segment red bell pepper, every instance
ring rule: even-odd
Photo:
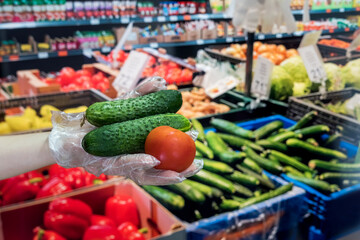
[[[34,240],[66,240],[66,239],[57,233],[53,231],[47,230],[45,230],[39,227],[36,227],[34,230],[35,235],[33,239]]]
[[[119,225],[123,223],[128,221],[133,223],[135,226],[139,226],[139,217],[138,210],[136,204],[133,199],[129,196],[125,195],[117,195],[107,199],[105,207],[105,215],[110,218],[114,220],[117,225]]]
[[[145,233],[147,230],[146,228],[142,229],[138,230],[138,229],[133,223],[129,222],[124,222],[117,228],[120,239],[121,240],[145,240],[145,238],[143,234],[141,233]]]
[[[40,177],[36,177],[28,180],[24,180],[13,184],[12,187],[7,189],[3,194],[3,199],[4,205],[20,202],[28,200],[35,198],[40,189],[38,183],[44,180]]]
[[[115,228],[116,227],[115,222],[111,219],[105,216],[99,215],[92,215],[91,218],[91,225],[110,226]]]
[[[108,226],[104,225],[92,225],[94,226],[90,226],[86,231],[82,239],[85,240],[120,240],[118,233],[115,227]]]
[[[68,185],[61,179],[57,177],[55,177],[51,179],[41,188],[41,190],[37,193],[36,198],[40,198],[44,197],[57,195],[62,193],[67,192],[72,190],[72,188]]]
[[[78,239],[82,237],[85,231],[90,224],[90,220],[92,213],[91,208],[85,203],[79,200],[67,198],[59,198],[51,202],[49,206],[49,210],[45,212],[44,217],[44,223],[45,227],[56,232],[69,239]]]

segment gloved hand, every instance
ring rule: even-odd
[[[85,120],[84,113],[67,114],[63,112],[53,112],[52,120],[53,128],[49,137],[49,146],[53,156],[58,164],[65,168],[84,167],[87,171],[96,175],[103,173],[107,175],[114,175],[123,176],[131,179],[141,185],[165,185],[177,183],[182,181],[186,178],[195,174],[202,168],[203,164],[202,160],[194,160],[193,164],[187,169],[180,173],[174,171],[153,169],[161,162],[154,157],[143,153],[116,156],[112,157],[99,157],[89,154],[83,150],[81,143],[83,138],[87,133],[96,128]],[[134,90],[125,95],[120,97],[121,99],[132,98],[161,90],[166,89],[166,83],[164,79],[158,77],[154,77],[146,81]],[[187,133],[195,140],[198,135],[194,130]]]

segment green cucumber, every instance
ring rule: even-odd
[[[186,183],[182,182],[179,183],[170,185],[168,185],[164,188],[170,189],[169,190],[181,195],[184,198],[195,203],[200,204],[204,203],[206,199],[204,194]]]
[[[216,188],[218,188],[223,191],[231,194],[235,193],[235,188],[232,182],[226,179],[219,175],[210,172],[205,170],[202,170],[197,173],[197,174],[192,176],[191,179],[198,181],[202,183],[207,184]]]
[[[224,195],[222,191],[219,189],[215,187],[212,187],[212,195],[216,198],[220,198]]]
[[[294,175],[290,173],[286,175],[288,175],[291,179],[292,178],[297,181],[304,183],[318,190],[326,192],[335,192],[341,189],[336,185],[332,185],[322,180],[310,179],[306,177],[302,177]]]
[[[279,142],[281,143],[285,141],[290,138],[302,138],[302,135],[300,134],[295,134],[295,132],[290,131],[286,131],[284,132],[279,133],[276,135],[272,136],[267,139],[270,141],[275,142]]]
[[[160,187],[154,186],[149,186],[142,186],[145,190],[167,208],[173,210],[181,210],[183,209],[185,205],[185,201],[182,196],[179,195]]]
[[[261,185],[262,185],[268,188],[273,189],[275,188],[275,186],[271,180],[260,175],[246,168],[241,166],[242,165],[237,164],[236,167],[242,172],[250,176],[252,176],[259,180]]]
[[[303,150],[308,153],[314,154],[322,156],[329,157],[337,158],[343,160],[347,159],[347,156],[343,153],[339,151],[322,147],[316,147],[313,145],[304,141],[298,140],[300,139],[296,139],[292,138],[294,139],[288,139],[286,142],[287,145],[291,147]]]
[[[306,171],[312,171],[309,167],[293,158],[286,155],[280,152],[274,150],[270,150],[270,154],[274,156],[277,160],[286,165],[292,166],[293,167],[303,172]]]
[[[324,171],[341,172],[353,173],[360,172],[360,163],[331,163],[326,161],[318,160],[313,160],[309,161],[309,166],[310,168]]]
[[[273,156],[275,155],[268,154],[267,159],[268,159],[273,162],[277,164],[280,164],[280,161],[276,158],[278,157]]]
[[[115,124],[107,125],[93,130],[85,135],[82,141],[82,148],[88,153],[97,156],[104,156],[102,157],[115,156],[124,154],[143,153],[144,151],[145,141],[149,133],[155,128],[161,126],[169,126],[182,131],[185,132],[191,129],[191,124],[189,120],[180,114],[159,114],[161,115],[156,115]]]
[[[228,164],[234,164],[238,162],[246,157],[245,153],[241,152],[227,151],[228,152],[223,152],[218,155],[219,159],[224,162]]]
[[[268,136],[272,133],[278,130],[283,127],[283,122],[279,121],[274,121],[272,122],[267,124],[262,127],[259,128],[253,132],[255,139],[259,140],[260,139],[264,138]]]
[[[86,118],[88,122],[95,126],[99,127],[105,125],[113,124],[146,117],[154,115],[169,113],[175,113],[182,107],[182,96],[180,92],[176,90],[162,90],[160,91],[135,98],[116,100],[112,101],[98,102],[91,105],[86,111]]]
[[[254,192],[254,197],[257,197],[261,195],[262,194],[261,190],[258,190]]]
[[[204,129],[201,123],[196,119],[191,119],[192,125],[195,130],[198,131],[198,140],[203,141],[201,142],[205,141],[205,136]]]
[[[260,181],[257,179],[255,177],[244,174],[238,171],[234,171],[233,173],[229,174],[224,174],[223,176],[228,179],[234,182],[241,184],[243,184],[251,186],[256,186],[260,184]]]
[[[337,148],[339,146],[341,138],[342,138],[342,134],[340,133],[336,133],[332,135],[326,140],[326,141],[324,145],[324,147],[333,148]]]
[[[198,151],[196,151],[196,153],[195,157],[199,157],[200,158],[204,156]]]
[[[219,206],[221,210],[228,211],[230,211],[235,210],[240,208],[241,204],[241,203],[235,200],[227,199],[223,199]]]
[[[183,181],[183,182],[197,190],[201,192],[206,196],[210,198],[214,197],[212,188],[206,185],[192,180],[187,179]]]
[[[279,151],[286,152],[287,150],[287,145],[279,142],[262,139],[264,140],[259,140],[255,143],[265,148],[266,149],[271,149]]]
[[[282,171],[282,166],[271,161],[259,155],[249,147],[244,147],[244,152],[246,153],[247,157],[251,159],[256,162],[259,166],[271,172],[277,173],[281,173]]]
[[[234,169],[228,165],[222,162],[205,159],[202,159],[204,164],[203,165],[203,169],[207,170],[214,173],[221,174],[229,174],[234,172]]]
[[[213,126],[217,129],[224,132],[232,134],[236,136],[242,137],[248,139],[252,139],[254,138],[253,133],[252,131],[242,128],[231,122],[222,119],[218,119],[215,118],[211,119],[210,124]]]
[[[313,138],[309,138],[305,140],[307,141],[305,142],[307,142],[317,147],[318,146],[319,146],[318,142]]]
[[[253,195],[252,191],[246,187],[242,185],[235,183],[234,185],[236,192],[236,194],[241,194],[243,196],[248,197],[252,197]]]
[[[272,190],[268,192],[256,197],[250,198],[240,204],[240,208],[244,208],[251,205],[268,200],[269,199],[273,198],[286,193],[287,192],[292,190],[293,184],[291,183],[284,185],[274,190]]]
[[[313,178],[313,173],[308,171],[306,171],[305,173],[304,171],[304,176],[311,179]]]
[[[243,202],[247,199],[239,197],[234,195],[232,195],[231,198],[236,201],[241,202]]]
[[[360,180],[360,173],[344,173],[324,172],[326,173],[322,173],[319,177],[320,180],[326,180],[324,181],[333,180],[345,180],[343,179],[350,180]]]
[[[328,126],[324,125],[315,125],[305,128],[299,129],[294,132],[297,134],[301,134],[303,137],[307,137],[313,135],[320,135],[326,133],[327,133],[331,130],[330,129]]]
[[[290,166],[285,166],[284,169],[285,173],[290,173],[294,175],[303,177],[304,175],[303,173],[294,168]]]
[[[263,151],[264,149],[260,146],[246,139],[228,134],[224,134],[218,133],[218,136],[223,139],[226,143],[233,147],[240,149],[244,146],[247,146],[257,151]]]
[[[246,167],[251,170],[259,174],[261,174],[263,170],[257,163],[252,160],[248,158],[245,158],[243,162],[240,164],[245,167]]]
[[[303,127],[309,123],[314,117],[318,115],[319,114],[315,111],[312,111],[306,114],[294,125],[287,129],[289,131],[294,131]]]
[[[199,141],[195,141],[195,145],[197,150],[198,151],[203,155],[210,159],[213,159],[214,158],[214,154],[212,150],[207,146],[201,142]]]

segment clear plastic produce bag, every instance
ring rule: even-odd
[[[82,149],[82,139],[87,133],[96,128],[85,120],[85,113],[79,113],[69,114],[62,112],[53,112],[52,120],[53,128],[49,137],[49,146],[53,156],[58,164],[65,168],[84,167],[87,171],[96,175],[103,173],[107,175],[114,175],[123,176],[131,179],[141,185],[165,185],[177,183],[182,181],[186,178],[195,174],[202,168],[203,164],[202,160],[194,160],[193,164],[187,169],[180,173],[174,171],[153,169],[161,162],[154,157],[145,153],[122,155],[111,157],[100,157],[89,154]],[[132,91],[119,97],[122,99],[133,98],[161,90],[166,89],[166,83],[164,79],[158,77],[154,77],[146,80]],[[187,133],[195,140],[197,136],[197,132],[192,130]]]

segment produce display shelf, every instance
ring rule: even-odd
[[[219,20],[230,19],[226,14],[220,13],[214,14],[205,14],[183,15],[166,16],[144,17],[128,17],[100,19],[96,18],[84,20],[75,20],[55,21],[33,22],[23,22],[1,23],[0,26],[0,30],[11,30],[15,29],[36,28],[56,27],[81,26],[95,25],[118,24],[127,24],[131,22],[138,23],[146,23],[173,22],[182,21],[205,20]]]
[[[350,14],[358,14],[360,11],[360,7],[355,7],[357,8],[347,8],[329,9],[321,9],[311,10],[309,11],[311,15],[329,14],[335,13]],[[304,11],[302,10],[294,10],[292,11],[293,15],[300,15],[302,16]]]

